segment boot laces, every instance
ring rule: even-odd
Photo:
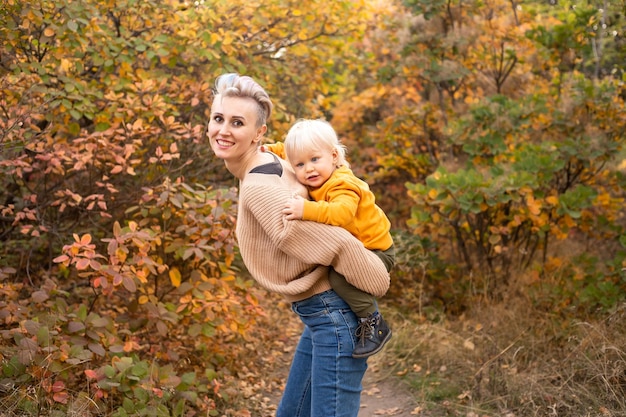
[[[369,318],[360,322],[355,332],[359,342],[364,343],[365,340],[371,338],[373,334],[375,322],[376,318]]]

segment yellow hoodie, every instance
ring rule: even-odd
[[[366,182],[356,177],[348,167],[340,167],[335,170],[330,178],[320,187],[315,189],[309,188],[309,195],[315,201],[305,201],[303,219],[342,227],[362,242],[368,250],[387,250],[394,244],[390,232],[390,221],[380,207],[376,205],[374,195]],[[283,159],[286,157],[283,143],[278,143],[263,146],[268,150],[276,154]]]

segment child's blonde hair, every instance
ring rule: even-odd
[[[329,150],[336,149],[338,156],[337,166],[350,166],[346,159],[346,153],[347,149],[345,145],[341,144],[335,131],[327,121],[320,119],[300,119],[290,129],[284,142],[287,159],[293,161],[295,156],[311,149],[327,149]]]

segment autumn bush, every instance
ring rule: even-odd
[[[253,295],[248,291],[251,281],[242,278],[234,264],[236,253],[233,235],[234,208],[232,191],[197,189],[183,183],[166,183],[145,193],[138,205],[127,209],[130,217],[125,227],[115,222],[110,238],[103,239],[104,245],[93,242],[90,235],[76,236],[74,242],[65,246],[62,254],[54,260],[62,266],[56,277],[49,277],[39,290],[19,298],[15,292],[25,291],[24,284],[4,286],[3,340],[12,340],[14,347],[6,352],[3,374],[18,400],[11,407],[16,411],[29,411],[48,406],[47,402],[66,404],[77,394],[90,398],[101,412],[108,410],[114,415],[128,415],[138,412],[155,413],[161,408],[181,414],[187,405],[212,412],[224,396],[219,386],[239,355],[245,355],[245,332],[262,312]],[[33,383],[40,389],[32,396],[26,392]]]
[[[436,2],[405,1],[407,18],[393,20],[394,43],[383,43],[384,30],[371,34],[375,43],[386,45],[371,52],[381,61],[386,74],[377,73],[356,97],[338,105],[333,119],[341,128],[347,144],[359,150],[356,170],[371,181],[382,205],[400,227],[415,234],[414,243],[429,241],[427,257],[445,265],[443,275],[436,265],[428,275],[434,294],[451,294],[457,306],[472,303],[475,297],[496,300],[506,296],[515,276],[538,273],[541,280],[551,275],[553,264],[597,272],[583,281],[589,295],[594,287],[604,287],[606,298],[598,291],[590,309],[597,301],[609,308],[620,302],[624,287],[623,269],[623,173],[617,168],[622,157],[625,130],[623,69],[607,55],[622,40],[609,38],[593,24],[601,18],[621,29],[625,26],[616,9],[604,10],[585,5],[570,13],[536,4],[491,3],[488,13],[481,13],[481,5],[473,3],[464,7]],[[562,240],[582,241],[601,250],[586,258],[556,253],[552,248]],[[606,49],[607,57],[591,54],[600,41]],[[579,291],[563,292],[564,302],[572,302]],[[423,281],[423,269],[417,268],[413,277],[415,283]],[[606,57],[605,78],[595,70]],[[364,152],[359,149],[361,142],[373,147]],[[401,265],[398,270],[402,280],[405,274]]]

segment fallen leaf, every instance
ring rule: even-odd
[[[377,415],[384,415],[391,416],[399,414],[403,410],[398,407],[395,407],[393,408],[385,410],[383,409],[376,410],[374,414]]]

